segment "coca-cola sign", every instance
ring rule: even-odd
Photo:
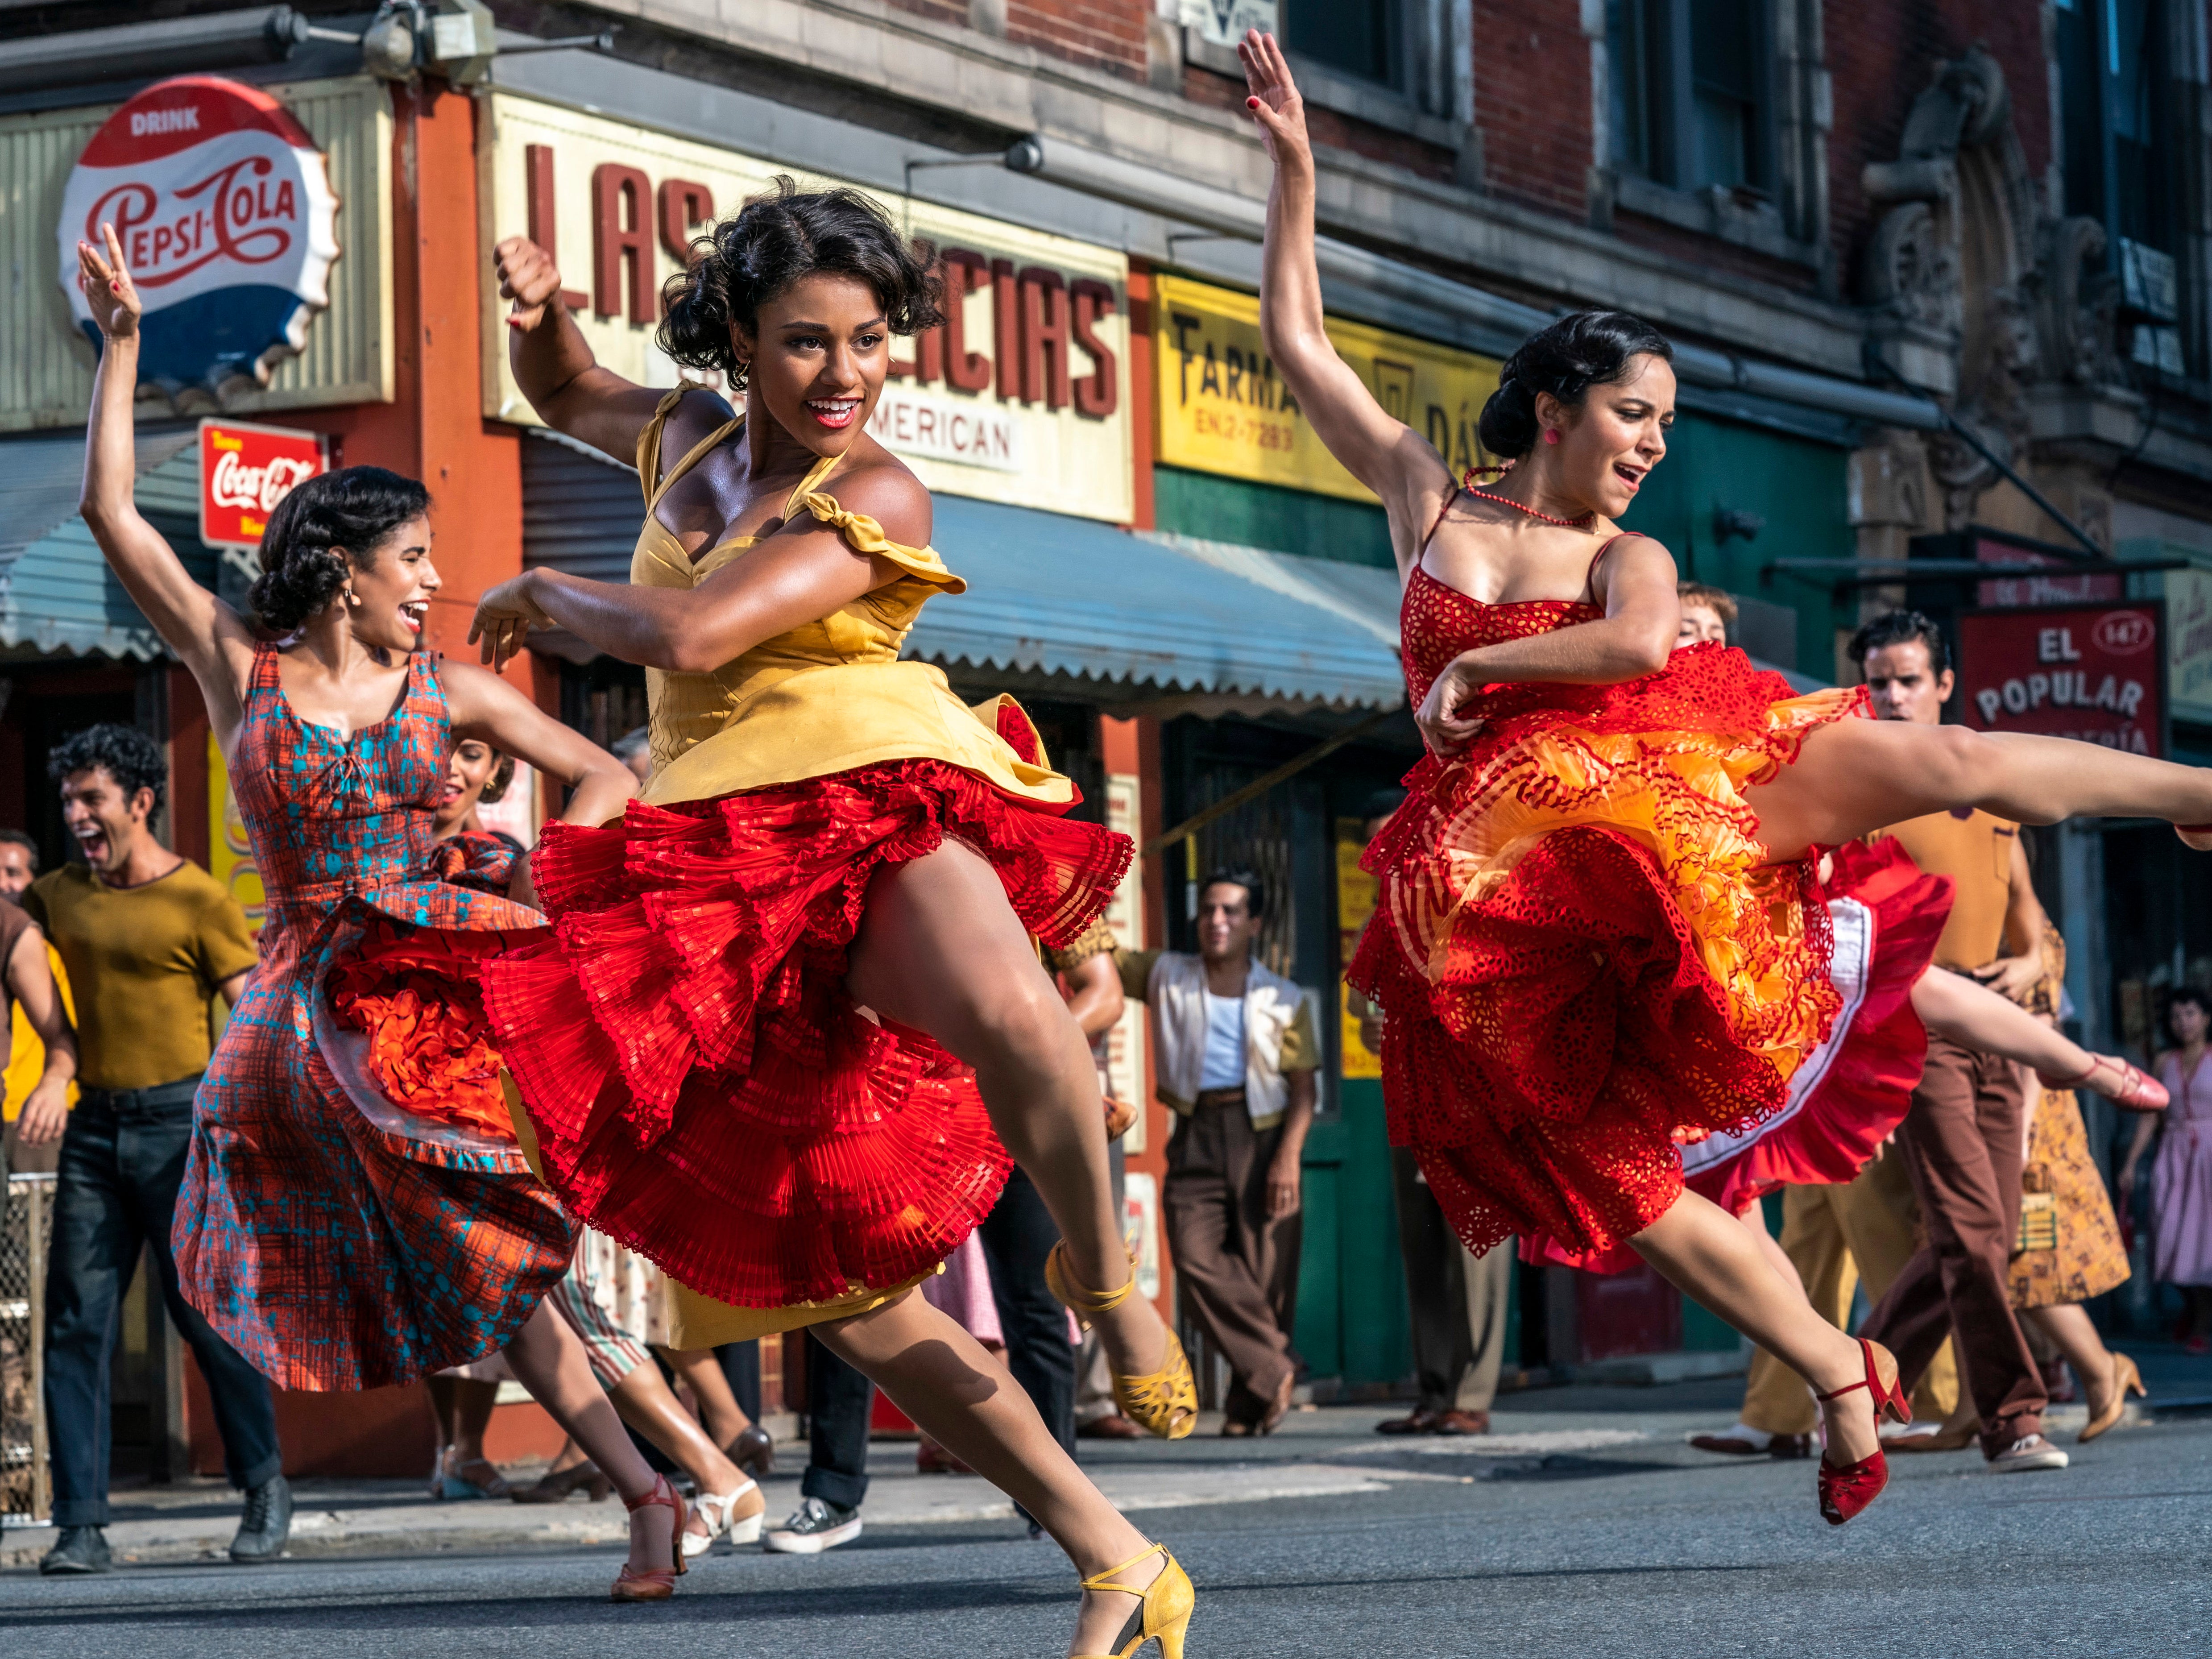
[[[99,335],[76,283],[78,240],[101,246],[101,224],[112,223],[145,305],[139,379],[170,394],[197,385],[217,392],[238,384],[265,385],[275,363],[302,348],[308,322],[328,304],[327,274],[337,253],[335,199],[324,160],[310,135],[282,104],[258,89],[212,76],[182,76],[147,88],[118,108],[88,141],[65,187],[58,232],[63,284],[77,324],[98,349]]]
[[[206,420],[199,427],[200,538],[209,545],[258,548],[270,513],[294,487],[330,468],[326,439],[318,434],[275,427]]]

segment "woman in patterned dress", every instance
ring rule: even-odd
[[[2081,813],[2144,813],[2190,827],[2212,821],[2212,775],[2062,739],[2000,737],[1864,719],[1863,690],[1798,696],[1734,650],[1707,642],[1670,654],[1680,622],[1674,564],[1660,544],[1614,525],[1665,453],[1675,396],[1670,345],[1647,325],[1614,313],[1580,313],[1540,331],[1510,358],[1480,423],[1483,447],[1514,464],[1494,489],[1461,483],[1428,442],[1388,413],[1328,340],[1314,248],[1315,167],[1299,97],[1276,42],[1255,31],[1241,45],[1252,113],[1276,167],[1262,272],[1261,325],[1267,352],[1331,453],[1383,501],[1405,587],[1403,655],[1429,756],[1407,776],[1408,800],[1365,857],[1382,889],[1350,978],[1387,1011],[1383,1064],[1393,1138],[1410,1146],[1465,1244],[1480,1252],[1512,1234],[1547,1234],[1578,1255],[1627,1243],[1680,1287],[1792,1367],[1823,1399],[1828,1435],[1816,1486],[1824,1517],[1840,1525],[1887,1483],[1876,1414],[1905,1415],[1893,1358],[1822,1321],[1734,1216],[1684,1187],[1678,1140],[1747,1127],[1784,1108],[1789,1079],[1838,1014],[1814,853],[1927,811],[1975,804],[2035,823]]]
[[[498,246],[517,383],[549,424],[638,468],[647,510],[627,586],[536,570],[485,593],[477,616],[487,660],[504,660],[531,627],[559,624],[604,653],[647,666],[653,767],[642,800],[604,830],[550,829],[532,860],[550,931],[487,970],[484,996],[549,1181],[583,1220],[657,1261],[677,1288],[682,1347],[810,1327],[957,1458],[1000,1486],[1064,1547],[1085,1577],[1075,1652],[1124,1651],[1155,1632],[1176,1653],[1191,1602],[1188,1578],[1097,1493],[1003,1367],[914,1289],[977,1225],[1018,1158],[1060,1226],[1053,1287],[1090,1313],[1110,1352],[1125,1411],[1170,1437],[1188,1433],[1196,1409],[1188,1361],[1134,1280],[1110,1200],[1103,1106],[1087,1044],[1040,963],[1031,936],[1063,946],[1105,907],[1134,852],[1127,839],[1063,816],[1077,798],[1010,697],[969,709],[932,666],[898,659],[921,605],[965,586],[929,546],[930,495],[866,429],[890,371],[891,337],[936,325],[939,280],[876,202],[849,190],[803,194],[787,179],[702,238],[665,295],[664,351],[743,392],[739,410],[700,386],[656,392],[599,367],[559,298],[562,279],[545,252],[519,238]]]
[[[2076,1090],[2092,1085],[2125,1109],[2142,1111],[2147,1122],[2170,1102],[2167,1089],[2112,1057],[2092,1056],[2093,1065],[2028,1066],[2027,1098],[2034,1103],[2027,1126],[2021,1249],[2011,1259],[2010,1299],[2060,1350],[2081,1382],[2090,1414],[2077,1440],[2089,1443],[2121,1424],[2129,1395],[2146,1393],[2138,1368],[2129,1356],[2107,1349],[2081,1304],[2124,1284],[2131,1273],[2110,1195],[2092,1154]],[[2060,1014],[2066,952],[2062,936],[2045,917],[2042,941],[2043,973],[2025,994],[2021,1012],[2043,1025],[2055,1028]]]
[[[423,486],[378,468],[357,467],[307,480],[271,513],[252,599],[273,642],[191,579],[168,542],[135,510],[132,425],[141,304],[110,225],[104,252],[80,241],[80,283],[103,338],[88,428],[83,516],[127,592],[194,676],[246,823],[268,901],[258,965],[206,1072],[173,1228],[184,1293],[234,1346],[282,1387],[354,1390],[404,1382],[502,1349],[517,1376],[600,1465],[632,1510],[629,1558],[614,1587],[617,1600],[659,1600],[672,1592],[684,1505],[631,1445],[571,1331],[544,1302],[570,1257],[574,1231],[555,1199],[530,1175],[507,1117],[470,981],[538,915],[509,899],[433,876],[432,811],[456,734],[488,742],[574,787],[569,814],[586,823],[616,814],[632,792],[628,770],[478,667],[441,664],[420,638],[437,586]]]

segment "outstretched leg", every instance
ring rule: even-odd
[[[1801,1286],[1779,1273],[1748,1225],[1686,1188],[1664,1216],[1628,1241],[1640,1255],[1679,1289],[1723,1319],[1804,1378],[1817,1393],[1828,1394],[1864,1379],[1864,1364],[1859,1344],[1816,1313]],[[1823,1403],[1831,1464],[1840,1467],[1864,1459],[1880,1448],[1870,1398],[1862,1389]]]
[[[1796,859],[1813,845],[1835,845],[1910,818],[1954,808],[1978,808],[2017,822],[2047,825],[2074,817],[2151,817],[2188,826],[2212,823],[2212,769],[2179,765],[2067,738],[1972,732],[1962,726],[1850,719],[1833,722],[1808,733],[1796,762],[1746,793],[1765,846],[1776,862]]]
[[[848,990],[858,1002],[883,1017],[926,1032],[973,1069],[994,1130],[1037,1188],[1065,1241],[1069,1265],[1084,1286],[1100,1292],[1119,1289],[1132,1272],[1112,1203],[1103,1105],[1087,1042],[1050,980],[991,866],[968,847],[951,841],[924,857],[880,871],[870,884],[863,921],[849,952]],[[1133,1294],[1112,1311],[1091,1315],[1117,1370],[1127,1376],[1156,1372],[1165,1361],[1167,1329],[1147,1299]]]
[[[1913,1008],[1929,1030],[1968,1048],[1997,1055],[2027,1066],[2045,1075],[2061,1078],[2078,1077],[2091,1067],[2095,1056],[2014,1003],[1960,974],[1930,967],[1912,987]]]
[[[1082,1577],[1101,1574],[1139,1554],[1150,1542],[1091,1483],[1047,1427],[1030,1398],[1002,1364],[950,1316],[910,1291],[895,1301],[854,1317],[811,1328],[823,1344],[873,1381],[930,1437],[1008,1495],[1063,1547]],[[1121,1635],[1139,1601],[1134,1595],[1085,1591],[1071,1654],[1118,1652]],[[1157,1556],[1121,1576],[1140,1589],[1161,1568]]]
[[[595,1377],[584,1344],[548,1302],[541,1302],[504,1351],[517,1378],[585,1452],[627,1500],[634,1501],[653,1491],[657,1477],[633,1444]],[[672,1514],[658,1504],[631,1513],[629,1565],[635,1572],[665,1568],[673,1558]]]

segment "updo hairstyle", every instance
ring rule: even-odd
[[[908,337],[942,323],[935,248],[902,235],[880,203],[849,187],[802,193],[789,175],[777,175],[775,192],[749,198],[737,213],[692,243],[693,264],[663,284],[664,317],[655,337],[660,349],[678,365],[723,372],[732,387],[743,387],[747,374],[733,345],[732,325],[755,330],[760,308],[802,278],[819,272],[852,276],[869,285],[893,333]]]
[[[270,514],[259,550],[262,572],[249,590],[249,604],[264,627],[281,635],[293,633],[338,596],[349,576],[349,563],[365,568],[373,564],[378,548],[399,526],[428,512],[432,498],[422,483],[383,468],[366,465],[343,468],[305,480],[284,496]]]
[[[1564,317],[1526,339],[1504,363],[1498,390],[1486,401],[1479,420],[1479,439],[1485,450],[1504,460],[1526,455],[1538,441],[1540,428],[1534,403],[1539,393],[1549,392],[1564,405],[1580,408],[1591,386],[1620,384],[1629,378],[1632,361],[1639,356],[1652,356],[1672,363],[1671,343],[1649,325],[1631,314],[1611,311],[1584,311]]]

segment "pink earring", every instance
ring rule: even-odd
[[[1547,444],[1555,445],[1559,442],[1559,434],[1556,429],[1546,428],[1543,434],[1544,441]]]

